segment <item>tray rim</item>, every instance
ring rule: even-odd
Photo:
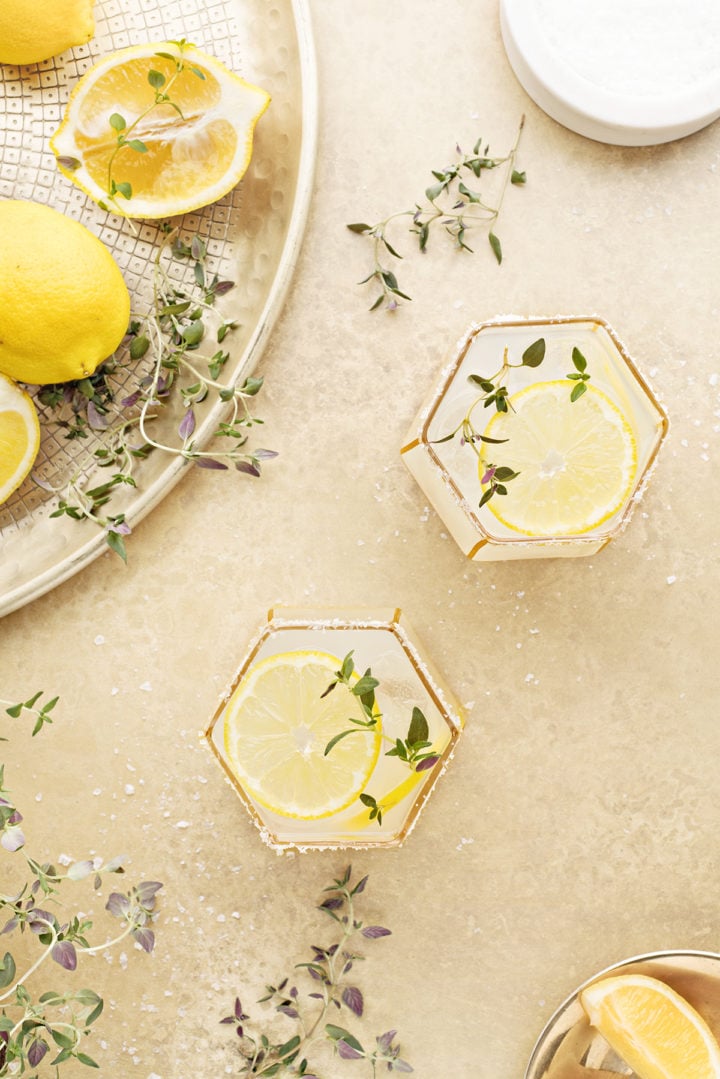
[[[298,259],[308,218],[313,187],[318,137],[318,87],[316,57],[309,0],[289,0],[297,40],[302,100],[300,115],[302,133],[295,195],[285,240],[268,296],[237,369],[237,378],[250,374],[258,363],[282,308]],[[103,532],[95,531],[84,544],[79,544],[54,565],[0,595],[0,619],[51,590],[85,568],[108,549]],[[176,486],[191,464],[178,456],[134,500],[126,515],[132,525],[139,523]],[[198,433],[198,444],[208,439],[224,412],[223,402],[217,402],[204,418],[202,428]]]

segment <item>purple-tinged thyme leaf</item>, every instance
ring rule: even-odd
[[[337,1044],[338,1055],[343,1059],[363,1059],[364,1053],[359,1052],[343,1039],[340,1039]]]
[[[367,926],[362,929],[361,932],[364,937],[371,939],[377,939],[386,936],[391,935],[391,930],[378,926]]]
[[[418,772],[429,770],[437,764],[440,758],[436,755],[430,756],[423,759],[416,765],[415,771]]]
[[[155,935],[152,929],[145,927],[133,930],[132,935],[134,939],[141,947],[145,951],[149,953],[153,950],[155,942]]]
[[[194,460],[194,463],[197,467],[214,470],[228,470],[228,466],[225,464],[212,458],[203,457],[199,457]]]
[[[10,826],[5,829],[0,837],[0,845],[9,852],[16,852],[24,846],[25,842],[25,838],[22,829],[17,826]]]
[[[77,954],[74,946],[71,941],[63,940],[57,942],[53,947],[51,953],[52,959],[65,969],[69,971],[74,971],[77,966]]]
[[[113,916],[121,918],[125,917],[130,908],[130,902],[128,897],[120,893],[111,893],[107,901],[105,909]]]
[[[349,986],[344,989],[342,996],[342,1001],[353,1013],[359,1017],[363,1016],[364,1004],[363,995],[357,987],[351,987]]]
[[[27,1055],[27,1059],[31,1067],[37,1067],[49,1050],[49,1047],[45,1041],[38,1037],[29,1044]]]

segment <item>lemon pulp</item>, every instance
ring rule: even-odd
[[[166,42],[129,47],[109,55],[88,71],[73,90],[61,124],[50,143],[62,172],[99,203],[112,202],[112,210],[125,216],[155,218],[180,214],[217,200],[239,182],[251,159],[254,126],[270,101],[268,93],[237,76],[219,61],[191,45]],[[129,186],[130,196],[110,192],[111,182]],[[156,103],[156,86],[160,94],[166,93],[171,102]],[[111,124],[110,117],[121,117],[125,127],[118,129]],[[137,146],[125,145],[116,153],[119,135]]]
[[[17,488],[30,470],[37,456],[40,442],[40,430],[36,409],[30,397],[10,379],[0,374],[0,503],[4,502]]]
[[[495,495],[487,504],[488,509],[508,528],[533,537],[581,534],[594,529],[619,511],[630,494],[637,470],[636,441],[627,419],[605,393],[588,383],[584,394],[574,402],[569,401],[573,383],[563,380],[533,383],[509,398],[510,412],[494,414],[483,433],[490,437],[509,441],[491,448],[499,463],[520,474],[507,483],[507,495]],[[481,478],[487,467],[481,461],[480,472]]]
[[[341,684],[326,696],[322,696],[343,661],[334,656],[316,651],[297,651],[270,656],[250,669],[232,695],[225,711],[224,734],[226,753],[239,782],[256,801],[279,815],[309,820],[330,816],[349,806],[364,789],[375,766],[380,748],[380,720],[372,731],[361,730],[338,742],[327,756],[323,755],[326,745],[337,734],[353,726],[349,717],[365,719],[360,701]]]
[[[627,974],[604,979],[582,991],[580,997],[581,1003],[591,1023],[641,1079],[718,1079],[720,1075],[720,1047],[705,1021],[687,1001],[664,982],[648,976]]]

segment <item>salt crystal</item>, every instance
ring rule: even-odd
[[[152,692],[152,686],[150,682],[146,681],[140,685],[140,689],[146,692]]]
[[[190,827],[191,823],[182,819],[181,821],[176,822],[175,827],[179,829],[186,829]]]
[[[97,635],[94,639],[94,643],[97,645],[102,645],[105,643],[105,639],[103,635]]]
[[[135,787],[131,784],[126,784],[124,788],[125,795],[133,795],[135,792]]]
[[[666,580],[668,585],[671,585],[675,583],[677,579],[675,575],[671,575],[666,578]]]

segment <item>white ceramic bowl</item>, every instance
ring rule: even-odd
[[[715,0],[695,0],[689,5],[672,0],[603,0],[602,4],[581,0],[500,0],[500,25],[508,59],[521,85],[548,115],[575,132],[595,140],[619,145],[638,146],[667,142],[694,133],[720,116],[720,4]]]

